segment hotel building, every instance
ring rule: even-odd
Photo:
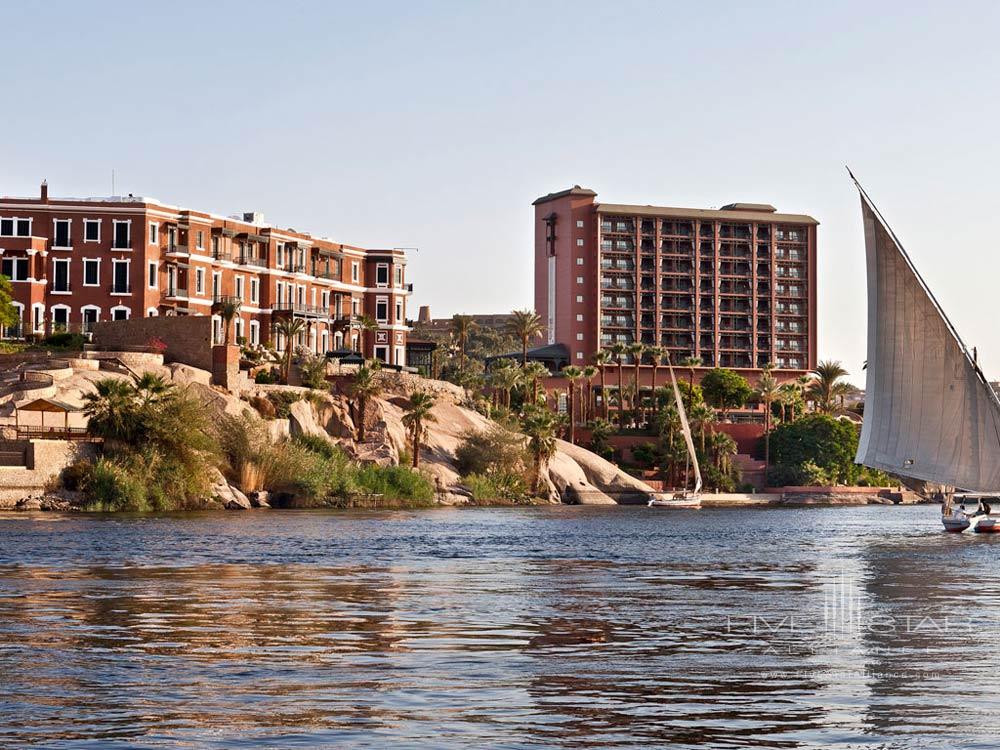
[[[705,367],[724,367],[753,372],[771,363],[790,376],[816,367],[816,238],[818,222],[810,216],[778,213],[772,205],[735,203],[713,210],[598,203],[594,191],[576,186],[535,200],[535,309],[547,327],[548,344],[564,344],[571,364],[585,364],[599,348],[636,342],[668,348],[673,363],[686,356],[699,356]]]
[[[253,344],[269,342],[281,350],[285,344],[272,328],[282,318],[299,318],[306,324],[296,343],[318,353],[349,348],[393,365],[406,365],[406,305],[413,286],[407,282],[404,251],[365,249],[266,224],[256,212],[227,217],[170,205],[145,197],[50,198],[44,182],[38,198],[0,197],[0,272],[12,280],[20,324],[3,332],[8,338],[48,333],[54,330],[86,330],[97,321],[164,315],[213,315],[215,343],[222,343],[224,330],[219,308],[230,299],[240,302],[239,315],[232,321],[232,336]],[[375,327],[362,325],[362,315],[375,320]]]

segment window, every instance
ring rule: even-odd
[[[581,303],[585,300],[584,299],[582,295],[577,295],[576,298],[576,302]]]
[[[259,321],[251,320],[249,324],[249,332],[250,334],[249,338],[250,344],[255,345],[260,344],[260,326]]]
[[[258,278],[255,277],[250,279],[250,301],[255,304],[259,302],[259,288],[260,284]]]
[[[28,279],[28,258],[22,257],[4,257],[0,266],[0,273],[8,278],[12,281],[24,281]]]
[[[276,250],[276,258],[277,266],[280,267],[284,266],[284,243],[278,243]]]
[[[218,298],[221,294],[222,272],[213,272],[212,277],[212,283],[213,285],[212,290],[213,298]]]
[[[396,266],[395,271],[395,285],[400,288],[403,284],[403,271],[402,266]]]
[[[242,317],[237,317],[234,322],[235,335],[238,343],[239,340],[244,338],[244,321]]]
[[[113,248],[120,249],[130,249],[131,245],[130,230],[131,220],[113,220],[114,227]]]
[[[388,286],[389,276],[389,266],[386,264],[378,264],[376,267],[376,287],[384,287]]]
[[[360,271],[358,262],[352,262],[351,274],[351,278],[353,283],[358,283],[360,279]]]
[[[577,220],[576,223],[576,227],[579,228],[584,228],[584,221],[582,220]]]
[[[579,322],[583,322],[584,318],[585,317],[581,314],[577,314],[576,317],[576,321]]]
[[[220,249],[220,242],[219,237],[213,236],[211,241],[211,245],[213,257],[219,258],[218,257]]]
[[[400,324],[404,322],[404,316],[403,299],[397,299],[395,305],[395,313],[396,311],[395,319],[396,323]]]
[[[582,333],[577,333],[576,336],[576,340],[581,341],[584,339],[584,334]]]
[[[130,261],[124,260],[112,260],[113,271],[112,294],[126,294],[130,293],[129,272]]]
[[[0,219],[0,236],[17,236],[22,237],[31,236],[31,219],[13,217]]]
[[[244,296],[245,286],[245,278],[242,276],[235,276],[235,295],[239,300],[243,300]]]
[[[584,241],[582,238],[578,238],[576,241],[577,246],[579,247],[583,247],[584,245]]]
[[[577,352],[576,355],[576,359],[578,360],[582,360],[584,359],[584,355],[583,352]]]
[[[130,315],[130,308],[122,306],[118,306],[111,309],[112,320],[127,320]]]
[[[16,235],[20,237],[24,237],[31,236],[32,232],[31,231],[32,219],[16,219],[15,223]]]
[[[321,295],[321,307],[328,310],[330,302],[330,293],[327,291],[323,291]]]
[[[204,295],[205,279],[205,270],[202,268],[196,268],[195,275],[196,294],[200,295]]]
[[[14,219],[10,218],[2,218],[0,221],[0,236],[5,236],[9,237],[14,235]]]
[[[159,224],[151,222],[149,225],[149,243],[154,245],[158,243],[158,232]]]
[[[53,273],[52,288],[53,292],[70,292],[70,260],[66,259],[53,259]]]
[[[100,274],[100,259],[90,258],[83,258],[83,286],[98,286],[100,282],[99,280]]]
[[[579,267],[580,266],[584,265],[584,260],[581,256],[576,259],[576,263]]]
[[[296,302],[300,305],[305,305],[305,286],[298,286],[296,290],[297,292],[297,297]]]
[[[99,320],[100,314],[100,307],[89,305],[81,308],[81,310],[83,321],[83,327],[84,331],[88,331],[92,330],[93,324]]]
[[[351,303],[352,315],[356,317],[360,314],[360,301],[356,298],[352,298]]]
[[[148,287],[151,289],[156,289],[158,280],[158,264],[155,260],[148,263]]]
[[[584,282],[584,277],[580,276],[576,277],[576,283],[579,284],[583,284]]]
[[[84,233],[84,242],[99,242],[101,237],[101,224],[100,220],[90,219],[83,219]]]
[[[379,360],[388,365],[389,348],[388,346],[374,346],[374,358]]]
[[[71,243],[70,231],[71,227],[71,220],[67,219],[54,219],[54,232],[53,247],[58,248],[71,248]]]
[[[67,330],[69,322],[69,316],[70,308],[65,305],[54,305],[51,309],[52,325],[54,331],[63,331]]]
[[[196,249],[204,249],[203,240],[204,232],[201,230],[199,230],[196,235]]]
[[[378,297],[376,300],[375,313],[376,321],[380,323],[388,323],[388,298],[384,297]]]

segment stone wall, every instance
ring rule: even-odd
[[[210,316],[160,316],[114,321],[97,322],[94,327],[94,344],[105,349],[126,349],[130,347],[146,346],[152,338],[159,338],[168,346],[163,355],[166,362],[178,362],[209,371],[213,371],[212,340],[212,320]]]
[[[48,485],[54,481],[65,467],[77,460],[85,458],[92,460],[96,457],[97,446],[92,443],[57,440],[31,440],[27,453],[27,461],[30,468],[0,467],[0,509],[11,509],[20,500],[45,490]]]

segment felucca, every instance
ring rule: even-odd
[[[1000,401],[956,330],[899,241],[858,181],[850,174],[860,193],[867,259],[868,311],[867,377],[864,420],[855,462],[898,475],[942,485],[946,489],[941,521],[947,531],[961,532],[971,527],[979,533],[1000,532],[1000,520],[991,515],[990,501],[1000,495]],[[966,513],[964,502],[977,502],[976,510]]]
[[[669,508],[697,508],[701,506],[700,492],[702,485],[702,479],[700,469],[686,412],[669,355],[668,353],[666,359],[681,425],[681,429],[685,442],[690,463],[693,468],[695,483],[693,491],[688,491],[686,487],[683,491],[674,493],[658,493],[651,498],[648,503],[648,507]]]

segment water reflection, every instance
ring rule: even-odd
[[[991,676],[996,666],[985,634],[1000,610],[1000,578],[993,571],[993,541],[942,535],[928,509],[822,509],[651,514],[640,508],[556,508],[377,514],[300,513],[119,518],[0,518],[0,655],[0,746],[287,747],[361,746],[456,747],[828,747],[957,746],[1000,733]],[[966,619],[961,633],[893,624],[958,613]]]

